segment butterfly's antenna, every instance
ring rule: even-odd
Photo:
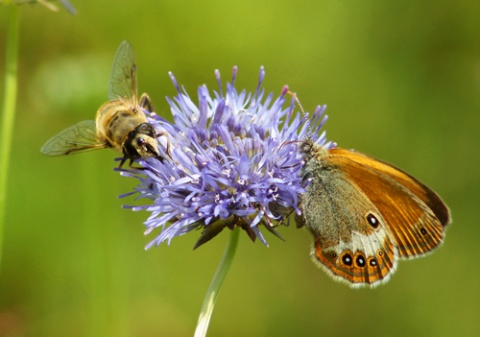
[[[305,110],[304,110],[302,105],[296,94],[290,91],[287,91],[288,94],[292,96],[295,101],[298,105],[303,114],[305,114]],[[311,140],[312,138],[312,134],[308,134],[310,135],[307,135],[307,139]]]
[[[286,141],[282,142],[282,143],[279,148],[280,149],[285,146],[293,143],[298,143],[302,141],[298,140],[289,140],[291,141]]]
[[[303,114],[305,113],[305,111],[296,94],[290,91],[287,91],[288,94],[292,96],[298,105]]]

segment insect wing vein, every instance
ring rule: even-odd
[[[52,156],[63,155],[97,149],[105,148],[107,144],[99,143],[96,136],[95,122],[91,120],[84,121],[64,130],[46,142],[44,146],[41,148],[41,152],[46,155]]]
[[[109,85],[108,96],[110,100],[122,99],[130,100],[136,103],[137,91],[136,93],[137,84],[136,67],[135,58],[132,46],[127,41],[123,41],[117,51],[113,65]]]

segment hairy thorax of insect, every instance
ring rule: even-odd
[[[96,120],[97,137],[100,142],[104,142],[110,145],[115,150],[122,152],[122,147],[130,132],[135,129],[138,125],[148,122],[145,115],[142,111],[137,111],[138,108],[130,104],[126,104],[120,100],[117,100],[108,102],[101,106],[97,113]]]

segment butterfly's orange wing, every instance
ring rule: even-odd
[[[357,186],[377,208],[386,223],[387,230],[394,238],[400,257],[413,257],[423,255],[438,246],[442,241],[444,234],[444,227],[450,223],[450,213],[447,207],[436,193],[413,177],[395,167],[367,156],[360,153],[339,148],[329,150],[329,155],[325,158],[326,162],[337,167],[346,175],[348,180]]]

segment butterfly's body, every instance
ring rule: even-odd
[[[307,227],[314,237],[312,252],[313,259],[335,279],[349,282],[351,286],[374,285],[386,282],[395,269],[399,258],[412,258],[426,254],[441,243],[444,233],[444,228],[450,221],[449,211],[438,195],[414,178],[402,171],[390,165],[357,152],[338,148],[326,149],[309,141],[304,141],[300,147],[305,159],[304,177],[311,180],[302,197],[302,215],[297,217],[297,225]]]

